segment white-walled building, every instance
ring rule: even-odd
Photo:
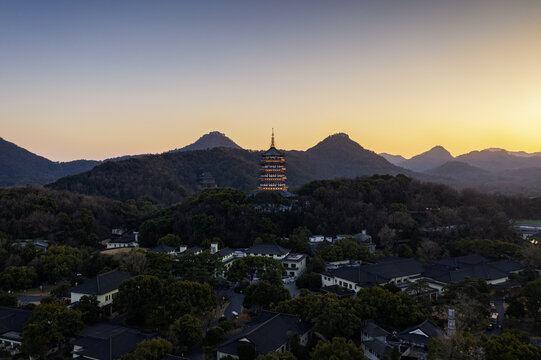
[[[115,270],[102,274],[100,274],[94,278],[85,280],[83,283],[71,289],[71,303],[77,302],[84,296],[96,295],[99,302],[99,306],[105,306],[111,304],[118,291],[121,282],[132,277],[131,275]]]

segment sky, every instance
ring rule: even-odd
[[[135,1],[10,1],[0,0],[0,137],[52,160],[101,159],[128,154],[157,153],[185,146],[209,131],[219,130],[246,149],[263,149],[269,147],[271,128],[275,129],[278,148],[306,150],[332,133],[344,132],[367,149],[410,157],[440,144],[454,155],[492,147],[532,152],[541,151],[541,0],[455,0],[249,1]]]

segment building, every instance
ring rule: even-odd
[[[112,234],[112,238],[106,242],[106,248],[109,249],[124,248],[131,247],[139,247],[138,238],[138,232],[124,232],[120,229],[113,229]]]
[[[216,188],[217,186],[214,176],[209,172],[202,172],[198,177],[198,183],[199,189],[203,190],[205,189]]]
[[[32,313],[31,311],[11,308],[4,307],[0,307],[0,348],[10,353],[11,357],[20,353],[20,348],[22,341],[21,333],[24,325],[28,320]]]
[[[300,254],[290,253],[283,259],[281,261],[286,271],[288,277],[292,277],[296,279],[303,274],[306,269],[307,254]]]
[[[132,277],[131,275],[115,270],[102,274],[100,274],[94,278],[85,280],[83,283],[71,289],[71,303],[78,302],[82,296],[96,295],[99,302],[99,306],[105,306],[111,304],[118,291],[121,282]]]
[[[240,333],[216,348],[218,360],[223,359],[229,356],[235,359],[239,359],[238,350],[239,346],[251,346],[255,351],[256,355],[264,355],[273,351],[282,352],[290,350],[290,341],[291,335],[296,334],[299,336],[299,343],[304,346],[308,344],[310,334],[315,324],[303,321],[296,315],[285,314],[268,311],[262,311],[259,317]]]
[[[258,190],[278,191],[287,192],[287,182],[285,162],[284,154],[275,149],[274,130],[272,134],[271,146],[262,156]]]
[[[251,256],[264,256],[271,257],[278,260],[282,260],[288,256],[291,251],[273,243],[259,243],[252,246],[252,247],[246,250],[246,255]]]
[[[363,288],[392,283],[398,286],[405,284],[417,278],[423,274],[425,270],[425,265],[418,261],[413,259],[405,259],[389,257],[378,260],[375,264],[360,266],[346,266],[329,270],[322,274],[322,287],[340,286],[357,292]]]
[[[390,358],[394,348],[387,343],[387,337],[391,334],[376,324],[371,320],[366,320],[361,327],[361,345],[364,351],[365,356],[372,360],[379,360],[385,358]]]
[[[156,336],[156,334],[150,333],[144,333],[137,329],[122,326],[108,323],[99,323],[92,325],[86,326],[77,336],[72,342],[73,348],[72,354],[74,359],[107,360],[118,359],[123,355],[134,351],[138,343],[144,340],[150,339]]]

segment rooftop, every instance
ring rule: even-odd
[[[290,250],[273,243],[260,243],[252,246],[251,248],[247,249],[246,253],[250,254],[275,255],[281,256],[284,255],[289,254]]]
[[[87,294],[100,295],[105,294],[117,289],[122,281],[131,278],[132,276],[126,273],[121,272],[117,270],[115,270],[102,274],[100,274],[94,278],[88,279],[83,283],[71,289],[71,292],[83,294]]]

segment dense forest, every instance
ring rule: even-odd
[[[306,227],[310,233],[331,236],[339,234],[354,234],[366,229],[373,237],[380,248],[390,252],[407,249],[405,245],[414,250],[423,242],[430,241],[439,245],[465,238],[499,240],[510,242],[518,240],[508,223],[514,218],[541,218],[541,199],[482,194],[471,190],[457,191],[445,185],[419,182],[402,175],[386,176],[314,181],[300,188],[296,196],[289,198],[273,193],[262,193],[247,195],[244,191],[228,188],[209,189],[187,198],[179,204],[161,209],[151,201],[134,201],[120,202],[101,197],[81,195],[65,191],[27,187],[0,190],[0,231],[9,239],[44,238],[62,244],[98,246],[98,241],[107,237],[112,227],[118,226],[141,231],[142,246],[154,247],[158,239],[168,234],[177,234],[186,245],[197,245],[218,239],[224,247],[249,247],[257,237],[275,242],[279,237],[287,237],[300,227]],[[185,152],[194,155],[198,153]]]

